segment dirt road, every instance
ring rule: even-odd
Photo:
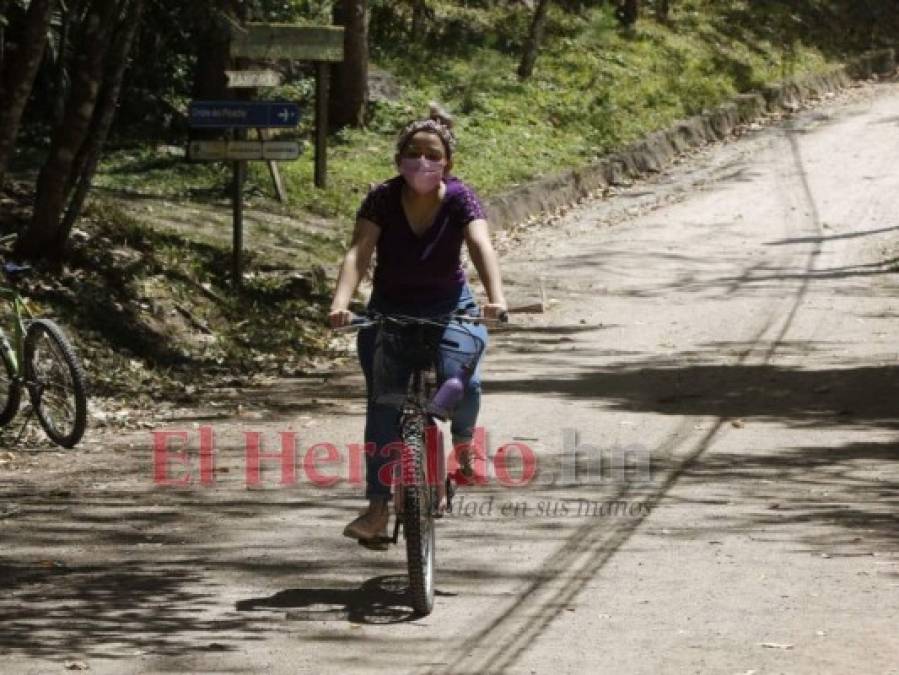
[[[26,674],[85,667],[93,672],[768,673],[899,673],[899,474],[896,403],[899,392],[899,286],[895,274],[899,244],[899,84],[881,84],[700,154],[658,177],[526,231],[503,258],[513,293],[543,284],[551,309],[493,337],[483,418],[491,451],[514,441],[534,451],[539,475],[527,486],[515,486],[522,467],[464,495],[455,514],[438,527],[439,595],[433,615],[414,620],[403,602],[403,552],[372,553],[339,536],[359,505],[353,485],[314,486],[300,465],[296,486],[281,487],[278,460],[266,461],[259,488],[246,489],[245,431],[263,432],[266,451],[276,451],[279,431],[297,431],[300,455],[315,443],[330,442],[343,452],[361,433],[359,379],[350,374],[285,381],[250,396],[222,393],[206,409],[161,422],[159,428],[188,432],[193,486],[154,489],[151,433],[118,438],[96,436],[78,453],[43,453],[25,467],[7,466],[0,476],[0,580],[0,671]],[[215,486],[198,486],[200,432],[205,424],[215,429]],[[183,476],[184,467],[172,461],[171,477]]]

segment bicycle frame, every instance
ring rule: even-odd
[[[13,330],[13,341],[14,347],[8,343],[8,339],[2,327],[0,327],[0,349],[7,351],[15,367],[17,375],[21,377],[24,360],[24,340],[26,329],[25,321],[22,317],[31,318],[31,314],[25,302],[15,288],[0,285],[0,300],[7,301],[12,305],[14,315]],[[0,237],[0,245],[8,244],[17,238],[16,233]]]
[[[398,425],[400,430],[410,416],[418,416],[422,419],[424,439],[422,463],[425,468],[428,487],[435,488],[436,492],[432,515],[439,518],[443,513],[443,509],[449,507],[452,496],[447,485],[446,458],[443,449],[442,437],[438,428],[438,436],[432,440],[428,435],[428,429],[432,427],[436,429],[435,418],[427,409],[431,392],[426,391],[425,375],[437,366],[432,362],[429,366],[413,368],[404,401],[400,407]],[[375,327],[381,330],[385,324],[391,323],[395,325],[411,324],[439,326],[457,323],[456,329],[466,331],[464,323],[478,323],[480,319],[459,314],[452,314],[439,317],[415,317],[373,313],[357,317],[347,330]],[[402,457],[394,481],[393,489],[395,513],[400,516],[404,513],[403,494],[403,485],[413,485],[418,479],[405,469],[413,463]],[[468,358],[474,363],[480,358],[485,345],[478,337],[471,335],[478,344],[476,353]],[[399,521],[398,517],[393,534],[393,543],[398,543]],[[403,451],[407,453],[410,449],[404,446]]]
[[[13,312],[11,336],[0,326],[0,352],[4,362],[3,369],[9,372],[8,398],[4,399],[1,413],[3,426],[12,421],[18,411],[23,390],[27,393],[32,405],[28,415],[35,414],[43,430],[55,444],[71,449],[81,440],[86,429],[88,416],[85,374],[72,344],[63,331],[53,320],[35,317],[26,299],[22,297],[16,285],[16,275],[29,271],[30,267],[8,263],[3,265],[2,272],[9,282],[0,286],[0,303],[8,302]],[[42,367],[42,362],[52,357],[54,375]],[[0,246],[13,241],[17,235],[0,236]],[[28,422],[27,418],[19,436],[24,432]],[[55,410],[61,402],[63,409]],[[49,391],[55,392],[49,396],[44,395]]]
[[[432,611],[435,597],[434,580],[436,538],[434,521],[452,508],[453,482],[447,475],[442,433],[434,420],[447,420],[458,403],[486,346],[486,341],[466,326],[465,322],[480,323],[481,319],[459,313],[435,317],[421,317],[373,313],[352,319],[346,329],[376,328],[381,332],[388,323],[400,327],[417,328],[413,335],[401,334],[392,338],[380,332],[376,338],[382,341],[376,347],[373,384],[369,395],[398,409],[397,424],[400,457],[394,455],[392,480],[395,519],[392,538],[375,538],[370,544],[398,544],[400,528],[404,530],[411,605],[417,614],[426,615]],[[445,332],[450,326],[467,333],[476,345],[474,350],[463,349],[462,343],[447,339]],[[452,351],[465,355],[464,365],[457,371],[450,372],[445,361],[453,359]],[[433,369],[440,387],[432,397],[426,377]],[[386,390],[379,393],[377,379],[379,375],[388,380]],[[404,361],[406,366],[399,370],[396,365]],[[439,337],[433,333],[434,328],[440,329]],[[450,350],[441,353],[442,345]]]
[[[0,286],[0,300],[7,301],[12,305],[14,314],[13,321],[13,345],[9,344],[8,339],[4,331],[0,327],[0,347],[9,353],[17,373],[21,377],[24,360],[24,340],[26,329],[26,320],[22,317],[31,318],[31,314],[25,302],[17,291],[12,288]]]

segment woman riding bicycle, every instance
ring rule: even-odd
[[[489,298],[482,311],[485,319],[498,319],[506,310],[498,258],[489,238],[489,229],[481,203],[471,188],[451,174],[456,140],[449,115],[432,105],[430,117],[407,125],[397,139],[395,161],[399,175],[373,188],[360,206],[350,247],[342,263],[329,316],[332,328],[347,326],[353,318],[348,306],[369,266],[373,252],[377,251],[372,294],[368,307],[371,311],[422,317],[447,315],[459,310],[471,315],[478,311],[461,263],[461,247],[464,242]],[[389,516],[390,485],[379,479],[379,471],[391,458],[380,451],[397,440],[398,409],[373,400],[373,369],[376,329],[360,330],[357,346],[360,363],[365,376],[368,394],[365,433],[367,510],[346,527],[343,535],[366,542],[385,535]],[[461,448],[458,458],[464,472],[470,471],[472,437],[480,405],[480,375],[476,369],[452,418],[451,430],[454,447]],[[481,339],[486,340],[484,325],[470,327]]]

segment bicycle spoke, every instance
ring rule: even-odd
[[[19,402],[19,390],[15,380],[15,365],[9,356],[5,353],[0,354],[0,426],[4,426],[10,422],[18,410]]]
[[[45,391],[41,398],[43,405],[50,410],[67,413],[68,416],[74,416],[74,406],[71,400],[67,398],[62,398],[51,396],[47,396]]]
[[[36,342],[32,362],[34,385],[38,386],[43,413],[47,423],[62,435],[68,434],[75,425],[77,415],[75,399],[76,388],[71,371],[65,356],[60,347],[49,335],[45,334]]]
[[[61,385],[57,383],[49,382],[42,382],[43,388],[45,392],[52,389],[55,393],[60,391],[70,393],[74,392],[75,390],[74,386],[68,385]],[[64,396],[67,394],[58,394]]]

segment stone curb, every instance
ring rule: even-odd
[[[891,48],[866,53],[844,65],[837,66],[825,72],[786,80],[766,87],[757,92],[738,95],[725,104],[675,124],[666,130],[658,131],[584,168],[566,171],[530,182],[484,200],[493,229],[506,229],[542,213],[556,211],[611,185],[617,185],[644,175],[658,172],[687,150],[729,138],[738,127],[757,120],[767,113],[796,110],[803,102],[847,87],[853,79],[867,79],[875,75],[892,73],[896,69],[895,51]]]

